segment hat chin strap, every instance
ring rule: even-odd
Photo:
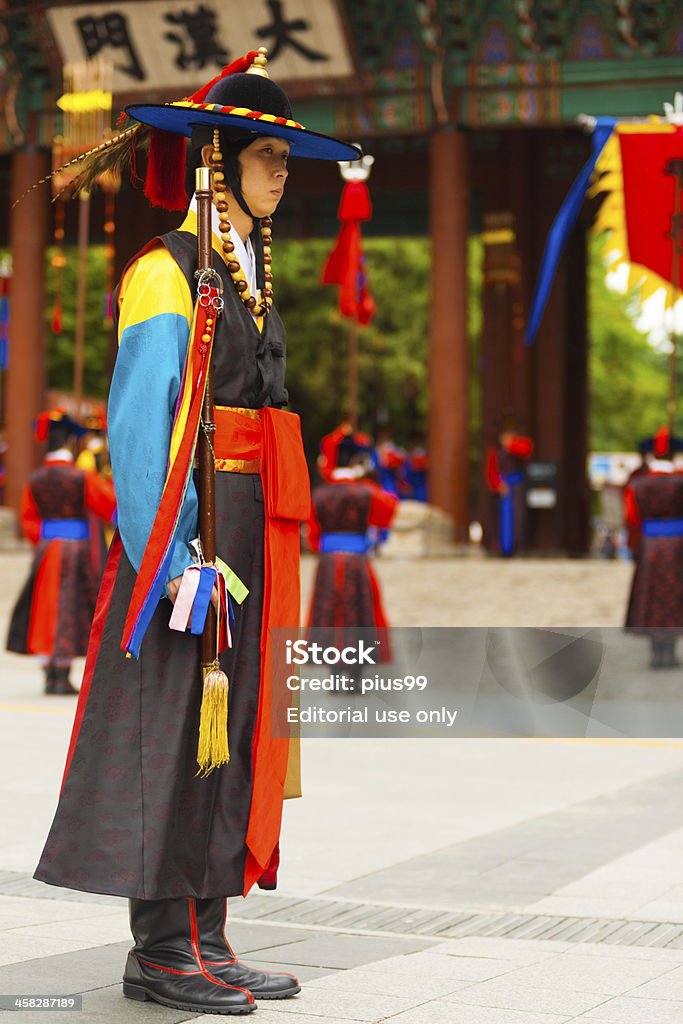
[[[251,211],[243,195],[239,178],[238,163],[237,154],[229,153],[224,159],[224,172],[229,187],[234,197],[242,211],[253,220],[255,225],[257,220]]]
[[[239,178],[238,160],[237,153],[230,152],[224,159],[224,173],[228,186],[238,205],[246,215],[250,217],[253,223],[251,238],[254,251],[256,267],[256,280],[257,288],[263,291],[265,284],[265,268],[260,219],[253,215],[243,195]]]

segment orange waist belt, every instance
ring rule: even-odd
[[[289,747],[289,739],[272,736],[271,715],[273,700],[271,673],[272,651],[271,630],[275,628],[298,629],[300,614],[299,571],[300,521],[308,519],[310,512],[310,484],[301,436],[299,416],[269,407],[257,410],[215,406],[216,429],[213,442],[217,472],[260,473],[263,487],[265,512],[264,550],[264,589],[261,643],[260,691],[252,754],[252,799],[246,839],[248,849],[244,882],[244,896],[267,870],[278,845]],[[216,539],[220,556],[220,537]]]
[[[260,472],[263,447],[263,429],[261,419],[262,410],[215,406],[215,415],[216,431],[214,437],[215,471],[255,474]]]

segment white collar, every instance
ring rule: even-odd
[[[44,462],[74,462],[74,457],[72,452],[65,448],[62,448],[46,453]]]
[[[231,225],[230,234],[231,240],[235,248],[235,255],[244,273],[249,285],[250,293],[256,297],[258,293],[256,281],[256,264],[254,251],[249,237],[244,242],[233,225]],[[218,213],[212,203],[212,231],[220,245],[220,230]],[[196,197],[194,194],[188,208],[197,215],[197,204]]]

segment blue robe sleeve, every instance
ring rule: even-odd
[[[135,571],[139,569],[159,504],[166,476],[172,426],[187,350],[192,309],[190,293],[184,276],[166,250],[155,250],[140,258],[124,278],[119,319],[119,349],[111,385],[108,410],[109,444],[118,511],[118,527],[126,553]],[[179,575],[193,562],[188,545],[198,532],[198,502],[195,487],[191,480],[182,510],[167,582]]]

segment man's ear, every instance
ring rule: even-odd
[[[213,145],[210,143],[203,145],[201,149],[201,154],[203,166],[212,167],[211,156],[213,152]]]

